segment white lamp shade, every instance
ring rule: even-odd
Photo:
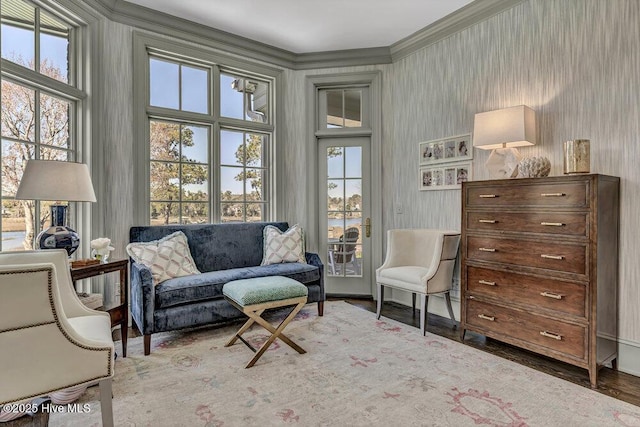
[[[474,125],[473,146],[482,149],[488,149],[509,148],[533,145],[536,143],[536,122],[535,112],[527,106],[522,105],[514,107],[475,114]]]
[[[96,199],[90,175],[87,165],[73,162],[38,160],[28,160],[22,178],[16,194],[16,199],[86,202],[96,202]]]

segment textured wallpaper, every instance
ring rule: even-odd
[[[383,229],[409,227],[460,228],[460,190],[418,191],[418,142],[472,132],[474,113],[523,104],[532,107],[538,114],[539,143],[534,147],[519,149],[524,156],[544,155],[551,159],[553,176],[562,174],[562,142],[568,139],[586,138],[591,140],[592,172],[621,176],[620,305],[620,338],[640,344],[640,263],[636,261],[640,239],[640,110],[640,0],[529,0],[492,18],[445,39],[391,65],[303,71],[284,70],[283,87],[284,102],[280,109],[285,125],[278,130],[279,158],[279,180],[282,184],[280,219],[310,227],[306,222],[307,199],[306,166],[308,147],[305,82],[307,75],[380,69],[383,73]],[[107,21],[104,25],[105,68],[103,85],[105,114],[103,139],[106,178],[105,233],[116,242],[119,256],[123,255],[133,212],[132,187],[133,166],[131,28]],[[474,150],[473,179],[488,179],[483,165],[489,152]],[[397,205],[402,207],[403,214],[394,213]]]
[[[133,101],[132,28],[106,20],[101,21],[102,73],[101,89],[103,116],[99,118],[102,134],[99,141],[94,141],[94,149],[100,150],[103,164],[104,180],[101,184],[104,192],[101,202],[104,218],[104,236],[111,238],[115,249],[111,257],[121,259],[127,257],[125,247],[129,240],[129,229],[133,224],[133,167]],[[105,300],[113,299],[112,291],[115,287],[105,286]],[[105,277],[112,283],[117,279],[117,274],[111,274]]]
[[[619,176],[621,181],[620,286],[620,339],[640,342],[640,264],[637,260],[640,238],[640,61],[640,2],[633,0],[530,0],[493,18],[452,36],[394,64],[385,76],[385,83],[390,85],[391,105],[385,107],[385,183],[384,200],[387,226],[391,228],[408,227],[451,227],[460,229],[460,190],[419,192],[416,180],[417,142],[472,132],[474,113],[525,104],[537,111],[539,140],[538,146],[519,149],[525,157],[542,155],[551,159],[552,175],[562,175],[562,145],[564,140],[582,138],[591,139],[591,172]],[[489,153],[478,149],[474,151],[473,179],[489,179],[484,165]],[[394,203],[402,204],[404,213],[399,215],[393,213]]]
[[[636,261],[640,239],[640,71],[640,2],[633,0],[530,0],[388,66],[380,67],[383,71],[383,207],[384,229],[414,227],[460,229],[460,190],[418,191],[418,142],[472,132],[474,113],[525,104],[537,111],[539,141],[536,146],[519,149],[523,156],[547,156],[552,162],[552,175],[562,175],[562,145],[564,140],[582,138],[591,139],[591,172],[619,176],[621,181],[620,286],[620,339],[640,343],[640,263]],[[285,76],[285,129],[279,134],[284,145],[285,185],[284,218],[305,224],[307,198],[306,187],[299,178],[305,175],[306,149],[306,122],[304,99],[305,75],[370,70],[370,66],[316,71],[286,71]],[[484,164],[490,152],[474,150],[473,179],[489,179]],[[397,204],[401,206],[403,214],[395,214]]]

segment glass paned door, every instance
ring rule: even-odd
[[[369,137],[354,137],[352,138],[335,138],[321,140],[319,146],[320,170],[320,219],[321,245],[324,249],[327,293],[334,294],[371,295],[370,278],[370,249],[369,150]]]

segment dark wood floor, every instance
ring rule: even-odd
[[[571,382],[590,389],[589,375],[586,370],[533,353],[483,336],[472,332],[467,331],[465,337],[465,344]],[[606,368],[602,368],[599,372],[597,391],[610,396],[640,407],[640,378],[632,375]],[[450,319],[431,314],[429,314],[427,328],[428,332],[460,342],[459,331]],[[382,312],[383,316],[412,326],[419,327],[419,318],[417,314],[414,318],[411,308],[403,305],[391,302],[385,302]],[[375,313],[377,304],[371,299],[339,298],[330,298],[330,300],[339,300],[343,299],[350,304]],[[141,335],[135,328],[129,328],[129,337]],[[119,328],[114,331],[114,339],[120,339]],[[117,351],[120,345],[116,345]]]
[[[483,336],[472,332],[466,331],[464,343],[476,348],[532,368],[590,389],[589,375],[586,370],[533,353]],[[604,367],[599,371],[597,391],[610,396],[640,407],[640,378]],[[459,331],[450,319],[435,315],[429,314],[427,326],[428,332],[460,342]],[[382,316],[410,325],[419,327],[419,315],[414,317],[411,308],[392,302],[385,302],[382,312]],[[376,312],[376,304],[374,300],[352,299],[346,299],[346,301],[356,306],[372,312]]]

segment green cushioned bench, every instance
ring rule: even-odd
[[[256,353],[245,368],[253,366],[275,340],[279,338],[301,354],[306,353],[302,348],[285,336],[282,332],[287,325],[307,302],[308,291],[306,286],[292,279],[281,276],[269,276],[238,280],[226,283],[223,288],[223,295],[229,302],[249,317],[247,321],[238,331],[225,346],[232,346],[238,338],[252,350]],[[243,338],[242,334],[251,327],[255,322],[266,329],[272,334],[266,342],[257,350]],[[271,308],[283,307],[295,305],[293,309],[277,328],[261,317],[264,311]]]

